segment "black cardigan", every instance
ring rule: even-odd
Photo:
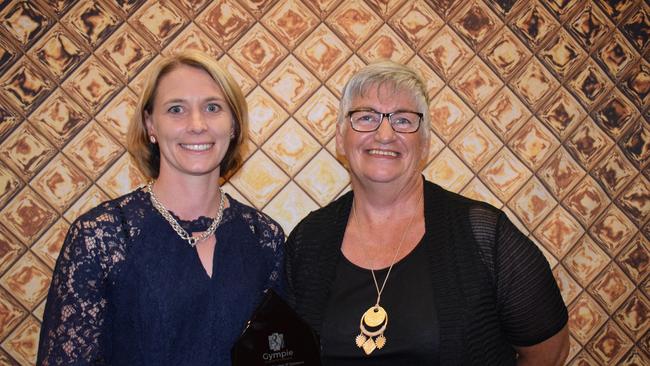
[[[558,332],[567,323],[568,314],[547,261],[537,247],[511,224],[503,212],[487,204],[465,198],[426,181],[424,187],[425,241],[429,255],[434,296],[440,327],[440,365],[507,365],[516,363],[516,353],[512,345],[529,346],[547,339]],[[349,192],[327,206],[311,213],[300,222],[289,236],[286,249],[286,265],[291,301],[298,313],[319,333],[331,285],[335,277],[338,263],[342,256],[340,248],[351,209],[353,193]]]

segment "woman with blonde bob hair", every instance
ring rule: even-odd
[[[37,361],[39,365],[99,364],[122,365],[229,365],[232,346],[268,287],[284,293],[283,248],[284,235],[280,226],[266,215],[237,201],[222,191],[218,183],[241,163],[241,144],[245,140],[248,120],[246,103],[241,91],[230,75],[214,60],[197,52],[186,52],[161,59],[151,70],[128,132],[128,148],[138,166],[151,182],[123,196],[101,204],[78,218],[70,227],[56,265],[45,309]]]

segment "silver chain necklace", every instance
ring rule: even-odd
[[[180,237],[182,239],[188,242],[189,245],[193,248],[200,242],[206,239],[214,233],[221,221],[223,216],[225,197],[223,190],[219,187],[218,188],[220,195],[220,201],[216,217],[213,220],[210,226],[202,234],[197,237],[194,237],[182,228],[175,218],[171,214],[159,201],[155,195],[152,188],[154,182],[150,181],[146,186],[144,190],[145,192],[149,193],[151,202],[156,209],[166,220]]]

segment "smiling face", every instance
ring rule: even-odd
[[[353,178],[363,184],[370,183],[394,183],[401,187],[415,179],[419,181],[422,168],[421,162],[426,154],[427,146],[424,141],[422,133],[398,133],[394,131],[385,117],[378,129],[373,132],[358,132],[353,130],[348,119],[342,123],[338,124],[336,140],[338,153],[347,159]],[[361,94],[352,98],[350,105],[350,110],[371,109],[379,112],[388,113],[400,110],[405,111],[427,112],[419,110],[415,99],[411,93],[404,89],[398,89],[386,84],[372,85]],[[426,125],[419,128],[427,128]]]
[[[229,146],[233,129],[233,115],[221,89],[208,72],[202,69],[186,65],[179,65],[159,79],[154,98],[151,113],[145,113],[145,121],[148,134],[156,138],[160,152],[160,171],[159,178],[172,179],[180,179],[191,176],[208,176],[214,179],[219,179],[220,164]]]

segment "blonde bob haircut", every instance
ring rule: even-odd
[[[159,81],[164,76],[182,65],[190,66],[206,71],[220,87],[232,113],[234,135],[220,165],[220,176],[224,177],[236,170],[242,163],[242,145],[247,136],[248,126],[248,111],[246,101],[241,90],[230,74],[213,59],[202,53],[194,51],[185,51],[162,59],[150,70],[134,115],[130,122],[127,134],[127,149],[134,159],[138,167],[148,179],[158,178],[160,166],[160,152],[157,144],[150,143],[149,137],[145,123],[145,112],[151,115]]]
[[[343,124],[344,129],[348,127],[348,120],[347,115],[350,110],[353,98],[362,97],[373,88],[390,88],[394,92],[406,91],[412,95],[417,106],[417,111],[423,114],[418,132],[425,143],[429,143],[431,119],[428,107],[429,105],[429,98],[426,85],[420,76],[412,69],[404,65],[388,60],[381,60],[369,64],[361,69],[351,77],[344,87],[340,101],[338,117],[337,121],[339,125]]]

